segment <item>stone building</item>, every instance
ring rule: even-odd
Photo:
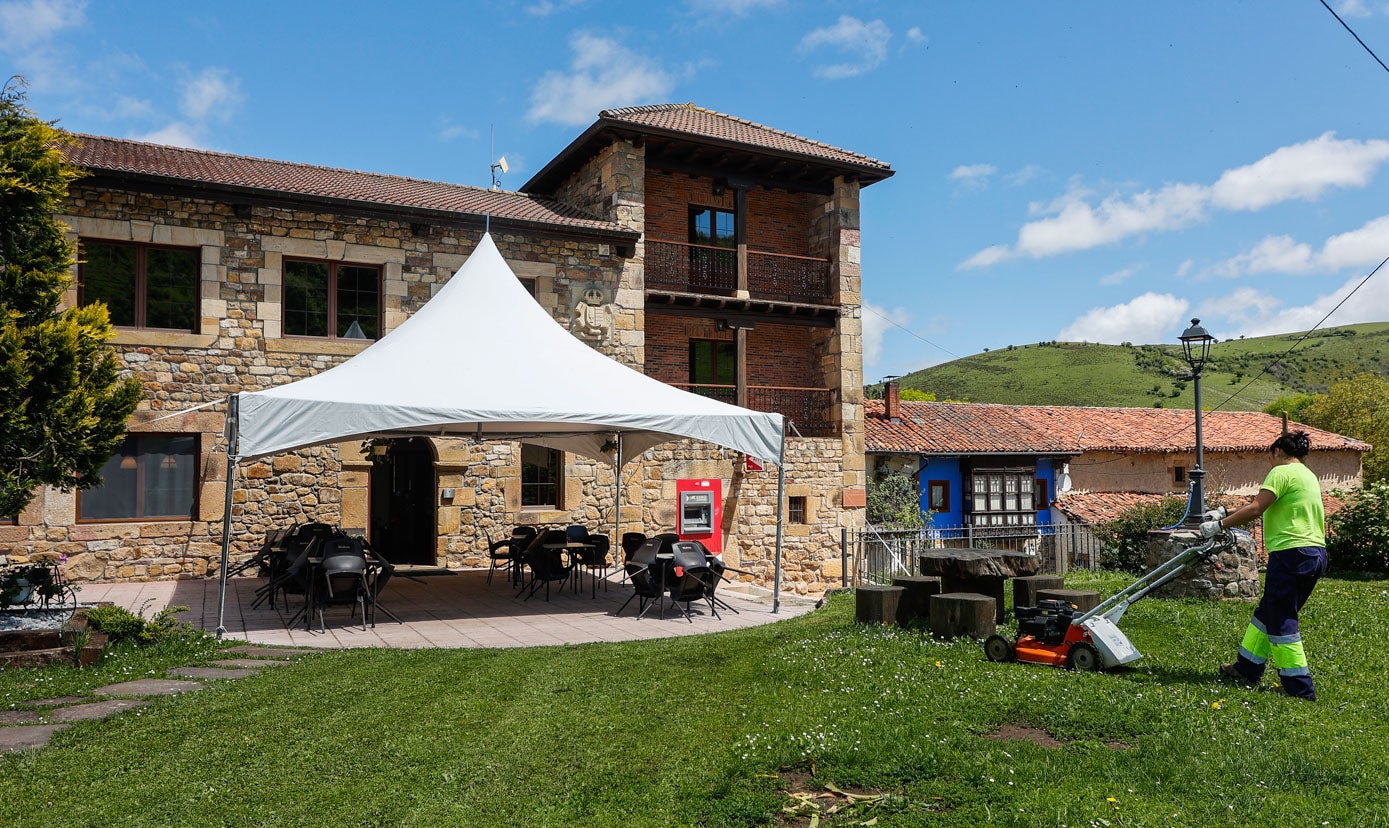
[[[758,410],[781,412],[789,419],[784,588],[807,593],[837,580],[839,529],[861,523],[864,492],[859,189],[893,175],[882,161],[687,104],[608,110],[516,193],[87,136],[68,154],[91,173],[73,186],[62,215],[82,251],[68,303],[105,302],[119,331],[112,345],[147,390],[124,443],[105,467],[103,486],[78,493],[43,490],[19,518],[0,526],[0,551],[14,560],[43,549],[63,553],[76,580],[202,577],[216,572],[226,478],[223,399],[233,392],[264,389],[325,370],[363,350],[422,306],[468,257],[487,227],[513,270],[554,318],[595,349],[662,381]],[[488,542],[518,524],[583,524],[611,534],[616,485],[611,468],[533,445],[418,438],[323,446],[249,463],[233,504],[233,560],[246,558],[270,529],[316,519],[365,535],[395,563],[456,567],[482,564]],[[698,477],[720,483],[724,556],[761,585],[771,585],[777,473],[726,450],[686,440],[653,449],[624,472],[623,527],[662,532],[674,526],[677,481]]]

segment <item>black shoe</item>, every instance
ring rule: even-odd
[[[1249,686],[1255,686],[1260,683],[1258,679],[1251,679],[1238,670],[1235,664],[1222,664],[1219,669],[1220,676]]]

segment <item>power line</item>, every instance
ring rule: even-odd
[[[904,331],[917,339],[958,359],[962,357],[954,352],[918,334],[875,310],[871,307],[863,304],[863,308],[888,323]]]
[[[1319,0],[1322,4],[1332,15],[1355,39],[1376,62],[1389,73],[1389,68],[1359,36],[1335,11],[1325,0]]]

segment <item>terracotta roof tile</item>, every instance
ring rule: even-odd
[[[1176,453],[1195,450],[1193,412],[1179,409],[1026,406],[974,403],[902,402],[900,423],[887,421],[881,399],[865,402],[867,451],[936,454],[1018,453],[1049,454],[1091,451]],[[1261,412],[1217,412],[1203,414],[1203,442],[1206,451],[1225,452],[1264,451],[1281,431],[1281,419]],[[1330,450],[1370,451],[1369,443],[1300,424],[1311,437],[1313,451]]]
[[[691,103],[628,107],[601,111],[600,118],[641,126],[676,132],[820,160],[876,169],[891,174],[890,165],[877,159],[701,107]]]
[[[64,150],[71,161],[93,171],[158,178],[260,192],[273,195],[305,196],[342,202],[356,202],[364,206],[415,209],[493,217],[566,229],[633,235],[617,225],[556,201],[524,194],[380,174],[309,165],[89,135],[76,135],[77,144]]]

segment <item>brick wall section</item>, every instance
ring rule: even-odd
[[[826,343],[817,340],[814,329],[805,326],[759,323],[748,335],[748,385],[813,388],[830,387],[822,384],[820,350]],[[716,320],[699,317],[683,317],[665,314],[648,315],[646,374],[664,382],[677,384],[689,382],[689,341],[695,339],[734,341],[734,332],[717,330]]]
[[[687,242],[690,206],[733,210],[735,202],[734,190],[726,187],[721,197],[713,194],[714,179],[652,169],[648,176],[646,190],[647,235],[654,240]],[[801,256],[808,256],[809,243],[805,219],[810,196],[755,188],[746,193],[748,246],[751,250]]]

